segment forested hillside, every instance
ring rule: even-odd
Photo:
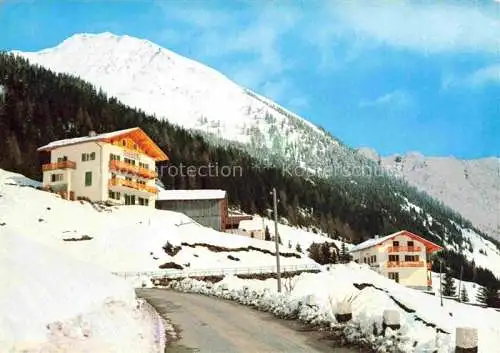
[[[435,200],[409,186],[404,182],[374,171],[378,170],[377,165],[367,160],[351,166],[349,170],[365,171],[354,176],[341,173],[329,179],[320,179],[312,176],[305,178],[283,169],[266,166],[238,148],[227,146],[215,146],[209,143],[201,136],[187,131],[128,107],[98,91],[91,85],[77,78],[61,74],[55,74],[43,68],[30,65],[27,61],[9,54],[0,54],[0,84],[4,93],[0,99],[0,168],[22,173],[30,177],[40,179],[40,163],[48,157],[35,152],[37,147],[54,140],[85,135],[91,130],[103,132],[137,126],[145,130],[171,158],[169,165],[206,165],[211,162],[224,166],[240,166],[243,174],[232,177],[216,176],[174,177],[164,176],[162,181],[169,188],[222,188],[228,191],[230,203],[247,212],[265,214],[271,206],[270,189],[275,186],[279,192],[279,214],[295,225],[316,227],[334,237],[343,237],[353,242],[358,242],[375,234],[386,234],[402,229],[408,229],[440,244],[444,244],[455,253],[471,253],[472,246],[470,238],[464,235],[463,229],[473,229],[470,223]],[[459,264],[450,258],[450,263],[456,269]]]

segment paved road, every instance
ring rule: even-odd
[[[330,342],[318,340],[318,334],[310,332],[300,332],[300,325],[295,322],[277,319],[270,314],[261,312],[232,302],[195,294],[182,293],[161,289],[138,289],[137,294],[150,302],[160,314],[169,318],[172,322],[180,327],[182,339],[167,348],[168,353],[194,352],[209,353],[282,353],[323,353],[327,352],[342,353],[351,353],[359,351],[342,348],[333,348]]]

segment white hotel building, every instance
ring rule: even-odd
[[[404,230],[387,236],[370,239],[353,247],[350,252],[355,262],[368,264],[374,270],[384,276],[406,286],[418,289],[428,289],[432,284],[431,267],[432,265],[430,255],[442,249],[440,246],[406,230]]]
[[[156,173],[155,162],[168,160],[168,156],[150,139],[141,128],[135,128],[100,134],[92,132],[88,136],[55,141],[38,148],[38,152],[50,152],[50,163],[42,165],[44,188],[57,193],[69,200],[84,199],[130,205],[136,204],[154,207],[158,190],[155,185]]]

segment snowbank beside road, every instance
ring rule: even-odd
[[[230,276],[213,285],[209,283],[188,279],[172,283],[170,287],[179,290],[219,296],[259,308],[283,317],[296,318],[312,324],[324,324],[343,329],[347,339],[358,344],[363,343],[376,347],[398,347],[399,352],[431,352],[448,353],[453,351],[455,340],[455,329],[459,326],[471,326],[479,329],[479,351],[485,353],[500,353],[497,340],[500,334],[500,329],[497,324],[500,320],[500,313],[492,309],[487,309],[461,304],[451,300],[446,300],[442,308],[437,297],[401,286],[377,274],[364,266],[351,263],[347,265],[334,265],[331,270],[315,274],[302,274],[290,280],[284,279],[285,293],[276,294],[276,280],[270,279],[265,281],[253,280],[245,280]],[[400,314],[402,327],[394,337],[385,337],[381,334],[383,313],[385,309],[397,310]],[[352,304],[353,321],[347,326],[341,326],[336,322],[335,315],[346,300]]]
[[[72,352],[151,352],[160,351],[160,339],[156,336],[157,319],[137,305],[133,288],[129,286],[123,281],[94,266],[76,261],[50,249],[20,234],[0,228],[0,276],[2,283],[0,290],[0,352]]]

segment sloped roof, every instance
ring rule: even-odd
[[[226,196],[226,191],[218,189],[197,189],[193,190],[161,190],[157,196],[157,200],[199,200],[220,199],[224,199]]]
[[[96,136],[86,136],[60,140],[54,141],[37,149],[37,151],[50,151],[60,147],[95,141],[110,142],[114,139],[121,137],[128,137],[137,142],[138,145],[151,157],[158,161],[168,160],[168,157],[141,128],[137,127],[105,133],[94,135]]]
[[[442,247],[420,236],[406,230],[402,230],[395,233],[382,237],[369,239],[353,247],[349,252],[355,252],[376,246],[399,235],[405,235],[409,237],[418,241],[422,242],[426,248],[426,251],[430,253],[441,250]]]

